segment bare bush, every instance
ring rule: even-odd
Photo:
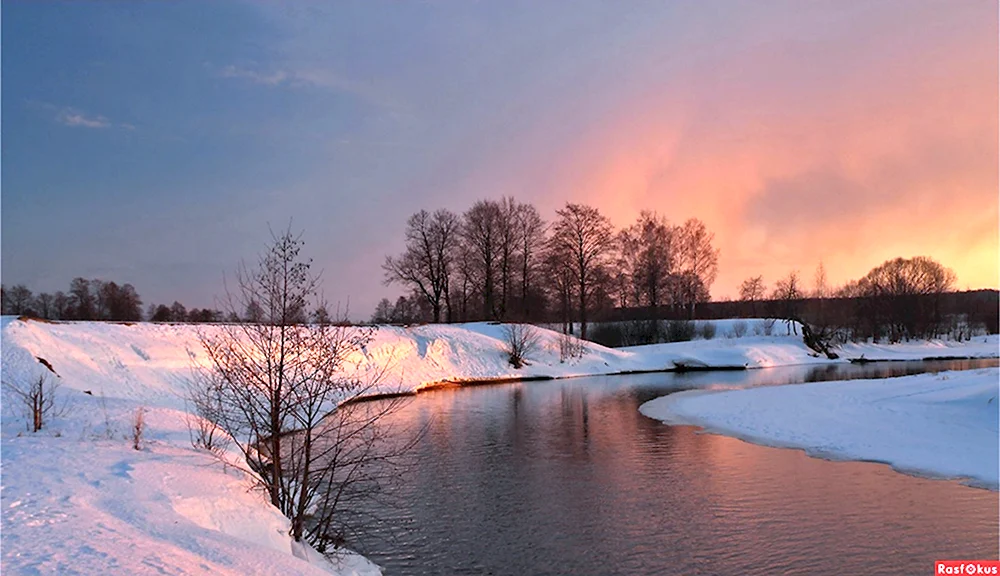
[[[710,322],[702,322],[698,328],[698,333],[703,339],[707,340],[711,340],[716,336],[717,328],[714,323]]]
[[[582,357],[583,351],[583,342],[571,334],[564,333],[560,333],[559,340],[560,362],[562,363],[572,359]]]
[[[49,381],[45,375],[41,374],[26,383],[15,379],[5,379],[2,384],[4,390],[7,394],[11,403],[17,406],[21,414],[25,418],[27,429],[33,432],[37,432],[42,429],[51,418],[61,415],[63,408],[56,405],[56,392],[60,386],[57,380]]]
[[[515,323],[503,325],[505,351],[508,355],[509,362],[515,369],[519,369],[527,364],[528,356],[532,355],[537,352],[539,341],[539,335],[537,330],[532,326],[528,324]]]
[[[730,333],[732,338],[741,338],[745,336],[748,330],[748,326],[746,322],[742,320],[740,320],[733,323],[731,327]]]
[[[776,321],[774,318],[769,318],[762,321],[761,323],[763,334],[766,336],[772,336],[773,332]]]
[[[667,342],[672,342],[689,341],[693,339],[695,335],[695,324],[687,320],[671,320],[667,322],[666,339]]]
[[[145,408],[141,406],[135,409],[133,416],[131,431],[132,446],[134,450],[140,450],[144,432],[145,430]]]
[[[220,428],[219,421],[222,412],[221,397],[208,386],[191,385],[188,389],[187,401],[193,409],[193,413],[189,411],[187,417],[187,424],[191,443],[194,448],[203,449],[215,453],[222,453],[228,446],[228,438],[224,431]]]

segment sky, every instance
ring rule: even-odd
[[[211,306],[241,259],[251,260],[268,244],[270,227],[304,230],[305,252],[323,272],[325,297],[366,318],[380,298],[402,293],[381,283],[384,257],[402,251],[405,219],[419,209],[464,211],[477,199],[510,196],[536,205],[547,220],[567,201],[595,205],[618,226],[629,225],[643,209],[655,210],[677,224],[696,216],[713,230],[720,257],[713,298],[735,297],[741,280],[761,273],[769,284],[796,269],[809,284],[820,261],[834,286],[859,277],[889,257],[927,255],[956,270],[959,288],[998,288],[998,7],[994,0],[845,2],[830,1],[574,2],[546,0],[517,2],[4,2],[1,10],[0,274],[5,285],[24,283],[37,292],[64,290],[76,275],[133,283],[146,304],[180,301],[191,307]]]

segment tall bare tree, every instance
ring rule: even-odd
[[[78,277],[72,280],[70,288],[70,297],[74,320],[92,320],[95,318],[94,313],[94,299],[90,287],[90,283],[86,278]]]
[[[254,267],[240,266],[236,275],[236,289],[225,296],[224,305],[232,316],[256,302],[262,313],[258,321],[224,324],[199,336],[208,360],[193,388],[192,399],[200,416],[227,432],[243,455],[250,471],[258,477],[270,500],[290,521],[290,532],[295,541],[307,541],[323,553],[340,546],[351,533],[352,504],[376,494],[379,486],[397,472],[383,465],[399,450],[387,441],[383,420],[399,403],[355,403],[351,401],[373,391],[381,374],[378,370],[366,378],[345,375],[345,362],[359,352],[370,339],[373,330],[328,323],[299,323],[301,311],[319,307],[319,277],[311,271],[310,262],[301,257],[302,238],[287,231],[276,237]]]
[[[482,300],[482,313],[485,317],[498,318],[497,293],[497,278],[500,261],[501,211],[499,204],[493,201],[477,201],[463,216],[462,234],[469,253],[471,272],[479,278]]]
[[[688,219],[677,232],[678,238],[678,280],[677,285],[679,292],[677,300],[687,308],[689,316],[693,318],[696,304],[707,299],[707,295],[717,276],[719,250],[713,247],[714,233],[709,232],[703,222],[697,219]]]
[[[813,296],[820,299],[828,297],[830,294],[830,288],[828,284],[827,276],[824,264],[820,262],[817,267],[814,276],[814,285]]]
[[[400,283],[420,294],[431,308],[434,322],[441,322],[442,307],[446,310],[448,322],[452,321],[453,314],[449,289],[456,247],[460,233],[459,219],[454,213],[442,209],[431,214],[422,209],[407,220],[406,237],[406,250],[398,257],[387,257],[383,266],[386,284]]]
[[[22,284],[12,286],[7,292],[6,295],[8,302],[8,313],[16,315],[28,314],[32,312],[33,296],[32,291]]]
[[[751,306],[751,312],[752,316],[757,316],[756,303],[765,298],[766,288],[762,275],[752,277],[748,278],[741,283],[739,290],[739,296],[742,301],[750,302]]]
[[[602,281],[606,281],[610,277],[605,270],[614,247],[614,232],[610,221],[595,208],[579,204],[567,203],[565,207],[557,211],[558,219],[553,223],[549,249],[554,258],[565,268],[571,271],[576,287],[578,317],[581,324],[580,337],[585,339],[587,331],[588,313],[591,301]]]
[[[546,227],[536,208],[530,204],[523,203],[518,205],[516,217],[518,251],[517,255],[518,261],[520,288],[519,298],[520,302],[520,313],[523,318],[530,318],[533,311],[531,305],[535,280],[542,253],[544,249]]]
[[[655,311],[668,298],[669,282],[677,259],[674,230],[663,217],[654,212],[642,211],[636,222],[619,233],[619,239],[622,271],[628,276],[632,297],[637,305],[650,307]]]
[[[513,197],[503,197],[498,203],[498,217],[497,221],[498,235],[497,240],[498,262],[498,279],[499,289],[495,317],[502,320],[507,317],[515,286],[515,275],[517,271],[517,260],[516,256],[519,245],[518,236],[518,204]]]
[[[54,314],[53,303],[54,297],[48,293],[40,293],[35,300],[35,309],[38,315],[42,318],[48,319],[55,318]]]
[[[799,310],[800,300],[805,297],[799,281],[798,271],[792,271],[786,276],[777,281],[772,295],[772,299],[778,308],[777,312],[786,322],[786,332],[790,335],[794,330],[797,334],[795,327],[795,322],[800,320],[799,315]]]

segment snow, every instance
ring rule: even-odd
[[[379,572],[361,556],[349,554],[333,567],[314,551],[295,546],[287,535],[288,523],[252,486],[249,478],[190,446],[185,397],[193,371],[206,361],[197,335],[220,330],[218,325],[133,324],[25,321],[4,316],[0,321],[3,378],[25,382],[41,373],[60,383],[59,399],[69,409],[38,434],[25,434],[25,421],[8,399],[3,402],[0,513],[2,517],[2,560],[4,573],[218,573],[222,574],[313,573],[369,574]],[[445,383],[532,378],[556,378],[697,367],[750,368],[832,362],[805,347],[800,337],[784,335],[784,325],[775,325],[775,336],[767,336],[725,337],[731,326],[720,320],[716,339],[616,349],[582,341],[580,356],[560,360],[561,334],[538,328],[538,346],[521,370],[511,366],[506,355],[504,327],[488,323],[379,328],[365,348],[349,358],[344,370],[354,376],[386,371],[375,393],[408,393]],[[910,358],[942,355],[937,344],[858,348],[857,353],[872,359],[874,350]],[[133,450],[127,437],[134,411],[141,407],[148,410],[146,439],[140,451]],[[975,352],[997,356],[998,340],[990,336]],[[967,344],[947,346],[956,355],[969,356]]]
[[[879,360],[904,360],[938,358],[996,358],[1000,347],[1000,340],[997,335],[973,337],[970,341],[959,342],[943,340],[915,341],[892,344],[848,343],[840,347],[840,353],[850,358],[874,361]]]
[[[289,523],[266,499],[244,473],[191,446],[183,400],[188,339],[170,340],[185,330],[148,326],[130,331],[98,324],[58,325],[2,319],[2,378],[24,383],[41,373],[60,384],[56,403],[64,409],[37,434],[26,433],[25,419],[8,396],[4,398],[2,428],[2,471],[0,551],[4,574],[156,574],[326,574],[359,575],[380,574],[380,570],[361,556],[348,552],[333,562],[289,538]],[[130,434],[133,416],[138,408],[145,410],[146,429],[140,451],[133,450]],[[34,358],[50,358],[57,377]]]
[[[824,382],[716,392],[699,390],[676,393],[644,403],[639,410],[647,416],[671,424],[697,425],[713,433],[728,435],[765,445],[803,449],[811,455],[827,458],[883,462],[898,470],[915,474],[967,480],[972,485],[998,489],[998,393],[1000,389],[1000,368],[926,374],[886,379]]]

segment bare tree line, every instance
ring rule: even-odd
[[[405,250],[399,255],[387,257],[383,266],[386,284],[399,284],[410,290],[410,297],[400,297],[395,304],[384,298],[377,307],[372,321],[383,322],[500,320],[505,321],[558,320],[566,333],[575,321],[580,323],[580,336],[586,337],[587,326],[596,312],[622,306],[667,307],[694,316],[696,304],[709,300],[709,289],[717,274],[718,252],[712,245],[714,235],[696,218],[675,226],[654,212],[642,212],[634,224],[620,231],[597,208],[568,202],[550,223],[543,220],[535,206],[507,197],[496,200],[480,200],[461,215],[442,209],[431,213],[423,209],[410,217],[405,225]]]
[[[777,280],[769,295],[762,275],[752,276],[743,281],[739,290],[739,300],[749,303],[752,315],[762,314],[801,322],[826,338],[844,341],[868,339],[894,341],[937,337],[947,333],[952,319],[946,316],[942,307],[943,296],[954,289],[956,278],[954,271],[928,257],[918,256],[913,258],[893,258],[875,267],[861,278],[836,289],[829,286],[825,269],[822,263],[816,268],[811,290],[807,290],[798,271],[792,271]],[[834,300],[842,303],[833,310]]]
[[[176,300],[171,305],[149,303],[144,315],[142,307],[143,301],[131,283],[119,284],[113,281],[77,277],[72,280],[68,291],[44,292],[36,295],[25,284],[18,284],[11,287],[0,286],[0,311],[5,315],[27,316],[51,320],[108,321],[130,322],[144,320],[155,322],[191,322],[195,323],[234,322],[252,318],[256,312],[252,305],[238,313],[223,314],[220,310],[208,308],[188,308]],[[313,318],[326,312],[318,310],[311,313]]]
[[[26,315],[55,320],[96,320],[137,321],[142,319],[142,302],[134,286],[128,283],[120,285],[116,282],[78,277],[73,279],[67,292],[41,293],[35,296],[31,290],[21,283],[8,289],[4,286],[0,288],[0,305],[3,314]]]

